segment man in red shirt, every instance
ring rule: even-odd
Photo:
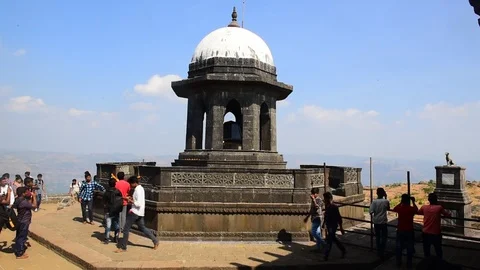
[[[422,206],[417,213],[424,216],[423,223],[423,234],[422,232],[423,240],[423,248],[425,257],[430,257],[430,246],[433,245],[435,250],[436,256],[443,259],[442,243],[441,224],[441,216],[446,216],[450,218],[451,214],[445,210],[442,206],[438,204],[438,199],[436,193],[430,193],[428,196],[428,200],[430,204]]]
[[[397,266],[401,266],[402,251],[406,246],[407,250],[407,268],[412,268],[412,261],[414,246],[414,230],[413,221],[414,215],[418,212],[418,208],[415,203],[415,198],[411,197],[407,194],[403,194],[401,197],[401,203],[394,207],[393,211],[398,214],[398,219],[396,241],[396,260]],[[410,207],[410,199],[414,205]]]
[[[128,194],[130,190],[130,184],[124,179],[125,177],[125,173],[123,172],[118,172],[116,177],[118,181],[116,183],[115,187],[121,192],[123,199],[123,208],[121,213],[120,214],[119,221],[120,229],[123,233],[123,228],[124,228],[126,220],[127,208],[127,200]]]

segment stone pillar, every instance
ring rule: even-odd
[[[271,127],[270,136],[271,136],[270,141],[271,147],[270,145],[270,150],[273,152],[277,152],[277,145],[276,120],[276,106],[275,102],[271,102],[275,105],[273,107],[269,108],[270,120],[270,129]]]
[[[223,149],[223,120],[225,108],[222,106],[214,105],[210,105],[207,110],[206,125],[206,134],[205,149],[209,150],[210,149],[218,150]]]
[[[452,217],[463,218],[471,218],[471,205],[472,201],[469,197],[465,189],[466,180],[465,177],[465,168],[458,166],[436,166],[436,186],[435,193],[437,194],[439,202],[443,207],[452,213]],[[455,227],[460,226],[471,227],[471,222],[461,220],[447,219],[442,219],[442,230],[462,235],[470,236],[472,233],[471,229],[466,229],[462,227]]]
[[[260,108],[258,104],[252,102],[249,106],[242,109],[243,120],[242,149],[245,150],[260,150],[260,128],[259,130],[260,124]]]
[[[203,127],[204,107],[201,100],[191,96],[188,100],[187,122],[186,133],[186,145],[185,149],[202,149],[203,139]]]

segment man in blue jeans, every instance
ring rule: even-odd
[[[93,198],[95,190],[99,190],[105,193],[105,188],[101,185],[94,181],[92,181],[91,175],[87,170],[85,173],[85,181],[80,189],[79,196],[79,200],[81,204],[83,223],[86,224],[88,219],[88,224],[94,225],[93,220]],[[87,214],[87,207],[88,209],[88,217]]]
[[[133,224],[137,224],[139,230],[143,232],[148,238],[150,238],[154,245],[153,249],[155,250],[159,247],[159,242],[149,229],[145,227],[144,219],[145,211],[145,192],[143,188],[139,183],[139,179],[135,176],[133,176],[128,179],[128,182],[134,191],[133,196],[127,198],[129,204],[131,204],[131,208],[127,215],[126,220],[125,226],[123,232],[123,238],[119,244],[119,248],[116,253],[126,252],[129,235],[129,231],[130,231]]]
[[[316,249],[312,252],[321,252],[322,248],[327,244],[322,238],[321,227],[321,219],[323,206],[323,202],[319,195],[319,188],[312,188],[310,197],[311,201],[310,211],[309,215],[304,219],[304,223],[308,221],[308,217],[310,216],[312,225],[311,226],[311,233],[314,238],[316,242]]]

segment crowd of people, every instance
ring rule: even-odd
[[[95,180],[93,181],[90,173],[86,170],[85,175],[85,180],[80,184],[73,178],[70,190],[70,196],[81,204],[82,220],[84,224],[94,224],[93,219],[93,210],[94,192],[97,190],[103,192],[104,220],[104,225],[105,229],[103,243],[108,244],[112,242],[116,243],[118,248],[116,251],[118,253],[126,251],[130,231],[133,224],[137,225],[139,230],[152,240],[154,249],[158,248],[159,242],[152,232],[145,227],[144,217],[145,213],[145,193],[144,188],[140,185],[138,176],[132,176],[125,181],[125,172],[118,172],[117,175],[112,174],[108,182],[108,187],[106,189]],[[114,234],[113,239],[109,236],[113,229]],[[122,233],[122,238],[119,237]]]
[[[429,193],[428,198],[429,204],[418,208],[415,202],[415,198],[406,194],[401,195],[401,202],[393,208],[393,212],[397,213],[398,217],[396,236],[395,254],[397,267],[401,267],[402,263],[402,253],[405,248],[407,251],[407,260],[406,264],[407,268],[411,268],[413,264],[412,259],[415,251],[414,248],[415,237],[414,232],[414,215],[423,215],[423,227],[422,232],[424,257],[427,258],[431,257],[431,246],[433,245],[437,259],[443,260],[441,224],[442,215],[448,217],[452,215],[441,206],[435,193]],[[337,206],[332,203],[333,197],[331,193],[327,192],[323,194],[323,201],[319,194],[319,188],[313,188],[311,191],[311,201],[310,214],[304,219],[307,223],[309,216],[311,221],[311,234],[315,240],[317,249],[311,250],[315,252],[323,252],[325,260],[329,260],[328,259],[333,243],[335,243],[341,251],[342,257],[346,255],[346,250],[342,243],[337,239],[336,234],[337,228],[344,234],[342,219]],[[388,211],[390,211],[390,202],[387,198],[387,194],[383,188],[377,188],[377,194],[378,198],[371,202],[369,209],[374,227],[378,256],[383,260],[385,257],[385,251],[388,238]],[[326,241],[322,237],[322,228],[325,229]]]
[[[34,179],[30,176],[30,172],[26,171],[24,175],[24,180],[20,175],[16,175],[14,181],[10,181],[10,175],[7,173],[3,174],[0,180],[0,234],[4,226],[16,231],[14,250],[15,256],[19,259],[29,258],[25,251],[30,245],[27,240],[29,229],[32,219],[32,211],[35,212],[39,211],[43,195],[45,192],[45,185],[42,174],[38,174],[36,179]],[[17,213],[13,210],[16,209]]]

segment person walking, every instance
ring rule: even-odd
[[[387,194],[383,188],[377,188],[377,198],[372,202],[370,207],[369,212],[372,216],[372,221],[374,225],[375,235],[376,239],[377,253],[379,257],[383,260],[384,258],[385,249],[388,237],[388,229],[387,225],[388,221],[387,214],[388,210],[390,210],[390,203],[387,198]]]
[[[337,228],[339,228],[343,236],[344,233],[342,217],[337,206],[333,202],[333,196],[329,191],[323,194],[325,205],[324,225],[322,227],[326,226],[327,232],[326,242],[327,242],[324,259],[328,261],[329,256],[333,243],[335,243],[342,253],[341,257],[344,258],[346,254],[346,250],[342,243],[337,239],[336,234]]]
[[[154,245],[153,249],[155,250],[159,247],[159,242],[157,238],[153,235],[151,231],[145,227],[144,219],[145,211],[145,192],[143,187],[139,183],[139,179],[135,176],[133,176],[128,179],[128,182],[134,191],[132,197],[128,197],[128,201],[131,205],[131,209],[127,215],[126,222],[123,232],[123,236],[119,244],[119,248],[116,253],[126,252],[128,243],[129,233],[133,224],[137,225],[139,230],[143,232],[153,243]]]
[[[308,216],[303,220],[307,223],[309,216],[311,220],[311,233],[314,238],[316,242],[316,247],[315,252],[321,252],[322,247],[326,246],[326,242],[322,239],[321,224],[322,211],[324,203],[323,202],[319,195],[319,188],[312,188],[310,198],[311,199],[310,212]]]

